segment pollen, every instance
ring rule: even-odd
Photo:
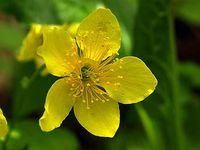
[[[109,78],[111,74],[115,71],[117,71],[117,68],[113,67],[110,64],[114,63],[114,59],[115,55],[113,55],[104,60],[99,61],[95,61],[88,58],[88,59],[83,58],[83,56],[80,56],[80,59],[76,61],[76,63],[74,66],[74,70],[69,76],[69,78],[68,83],[69,81],[71,86],[70,90],[72,94],[72,96],[77,100],[81,99],[80,100],[85,104],[87,109],[91,109],[90,108],[95,102],[100,101],[103,103],[105,103],[109,101],[109,95],[104,88],[100,86],[102,82],[103,83],[106,83],[108,85],[113,86],[113,88],[120,86],[119,82],[114,83],[109,81]],[[117,78],[122,79],[123,77],[124,76],[118,75]],[[105,43],[104,48],[106,48],[106,44]],[[116,61],[120,61],[118,58]],[[101,57],[100,54],[99,57]]]
[[[121,84],[118,82],[113,85],[117,86],[120,86]]]
[[[122,76],[117,76],[117,78],[122,79],[124,77]]]

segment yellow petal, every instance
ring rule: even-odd
[[[67,82],[67,80],[66,78],[62,78],[62,79],[57,80],[52,86],[48,92],[46,99],[45,106],[45,111],[43,115],[40,119],[39,123],[42,130],[47,132],[52,130],[60,126],[63,120],[66,118],[70,111],[74,103],[72,96],[70,96],[70,86]]]
[[[24,40],[18,56],[18,60],[21,61],[28,61],[35,58],[36,54],[36,51],[39,46],[42,45],[42,25],[40,24],[33,24],[31,27],[31,28],[28,34]]]
[[[104,9],[100,8],[102,9],[98,9],[88,16],[80,25],[78,29],[76,38],[79,46],[82,51],[85,58],[89,58],[95,60],[100,60],[104,59],[113,54],[116,54],[120,47],[121,42],[120,35],[120,31],[119,24],[116,18],[109,9]]]
[[[101,84],[113,99],[114,99],[121,103],[126,104],[136,103],[143,100],[153,92],[157,84],[157,81],[155,77],[143,61],[136,57],[128,56],[130,57],[125,57],[112,64],[106,67],[110,68],[109,69],[108,73],[101,77],[100,79],[102,82]]]
[[[56,76],[64,76],[69,75],[70,72],[74,69],[74,65],[78,62],[77,57],[77,52],[76,45],[75,41],[71,38],[67,31],[60,27],[55,27],[50,29],[48,28],[44,29],[43,32],[43,44],[42,46],[38,48],[38,55],[40,55],[44,60],[48,70],[50,73]]]
[[[77,32],[78,26],[79,28],[80,23],[74,22],[76,23],[68,24],[64,24],[63,26],[64,30],[68,31],[73,38],[75,38]]]
[[[111,99],[110,100],[103,103],[102,101],[93,101],[95,102],[91,104],[89,109],[88,110],[86,104],[82,102],[82,100],[78,99],[80,100],[77,100],[74,106],[74,112],[77,119],[82,126],[91,133],[97,136],[104,137],[113,137],[115,134],[119,126],[120,119],[120,115],[118,103]]]
[[[3,114],[2,110],[0,108],[0,137],[2,137],[6,135],[8,131],[8,128],[6,119]]]

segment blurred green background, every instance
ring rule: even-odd
[[[200,0],[0,0],[0,104],[8,121],[11,130],[5,139],[0,140],[0,150],[90,150],[193,150],[200,150],[200,39]],[[56,78],[50,75],[43,77],[36,70],[34,62],[19,63],[16,59],[16,54],[18,54],[23,39],[26,35],[32,23],[57,24],[79,22],[96,8],[102,6],[110,8],[117,17],[120,23],[122,34],[122,46],[120,52],[120,57],[128,55],[133,55],[142,59],[157,77],[159,83],[155,92],[143,102],[133,105],[120,105],[121,115],[121,122],[120,127],[113,139],[96,137],[92,135],[79,125],[74,116],[72,111],[60,128],[48,133],[44,133],[39,129],[38,120],[42,114],[46,93]]]

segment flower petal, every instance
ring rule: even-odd
[[[62,26],[64,30],[68,31],[73,38],[75,38],[77,31],[78,28],[80,24],[81,23],[75,22],[70,24],[65,24]]]
[[[98,9],[88,16],[80,25],[78,29],[76,38],[79,46],[82,51],[85,58],[89,58],[95,60],[101,60],[106,58],[111,55],[116,54],[120,47],[121,42],[120,33],[120,29],[119,24],[116,18],[109,9],[104,9],[100,8],[102,9]]]
[[[18,60],[21,61],[28,61],[35,58],[36,56],[36,51],[39,46],[42,45],[42,27],[44,27],[40,24],[33,24],[31,27],[31,28],[28,34],[24,40],[18,56]]]
[[[77,63],[77,50],[75,41],[71,38],[67,31],[60,27],[56,27],[49,29],[50,28],[45,28],[43,31],[43,39],[44,41],[42,46],[38,48],[38,55],[40,55],[44,60],[48,70],[50,73],[56,76],[64,76],[69,75],[69,74],[74,68],[73,64]]]
[[[106,137],[113,137],[115,134],[119,126],[120,119],[120,115],[118,103],[111,99],[110,100],[103,103],[102,101],[94,101],[94,103],[91,103],[90,107],[88,110],[85,102],[84,104],[80,98],[79,100],[77,100],[74,106],[74,112],[77,119],[82,126],[91,133],[97,136]]]
[[[8,128],[6,119],[3,114],[2,110],[0,108],[0,137],[2,137],[6,135],[8,131]]]
[[[39,122],[40,126],[43,131],[50,131],[60,126],[63,120],[66,118],[70,111],[74,103],[73,97],[71,96],[70,95],[70,86],[67,82],[67,80],[66,78],[62,78],[62,79],[57,80],[52,86],[48,92],[46,99],[45,106],[45,111]]]
[[[157,84],[157,81],[155,77],[143,61],[136,57],[129,56],[123,58],[112,64],[106,67],[110,68],[109,69],[108,73],[100,78],[101,82],[101,86],[103,86],[110,96],[111,97],[121,103],[126,104],[136,103],[143,100],[153,92]]]

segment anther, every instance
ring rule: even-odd
[[[108,82],[107,80],[106,84],[110,84],[109,80]]]
[[[115,69],[111,69],[109,70],[113,72],[114,70]]]
[[[119,66],[120,69],[122,69],[122,66]]]
[[[122,61],[124,60],[120,59],[120,63],[124,62]]]
[[[120,83],[118,82],[113,85],[117,86],[120,86]]]
[[[87,84],[88,88],[90,85],[88,82]]]
[[[122,79],[124,77],[122,76],[118,76],[116,77]]]

